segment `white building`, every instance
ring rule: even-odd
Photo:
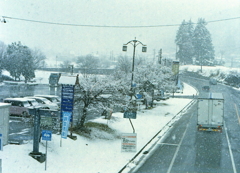
[[[0,103],[0,134],[2,134],[3,144],[3,145],[7,145],[8,144],[9,128],[9,109],[11,105],[6,103]]]

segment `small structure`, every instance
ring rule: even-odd
[[[2,134],[3,138],[3,145],[7,145],[8,144],[9,134],[9,109],[11,105],[7,103],[0,103],[0,134]]]
[[[49,84],[52,86],[57,86],[60,78],[61,77],[61,73],[51,73],[49,77]]]

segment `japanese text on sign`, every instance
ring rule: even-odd
[[[122,146],[121,151],[124,152],[136,152],[136,146],[137,138],[137,134],[135,133],[126,133],[122,134]]]

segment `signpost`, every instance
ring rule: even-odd
[[[29,113],[34,116],[34,126],[33,143],[33,151],[30,153],[29,154],[30,156],[42,163],[44,162],[46,158],[45,154],[43,154],[40,152],[39,151],[39,146],[40,132],[41,134],[40,128],[40,124],[43,125],[48,125],[52,126],[52,122],[51,120],[53,116],[58,117],[59,115],[59,111],[51,110],[41,109],[41,107],[36,107],[33,109],[29,109]],[[48,122],[49,121],[51,122]]]
[[[61,138],[65,138],[66,140],[68,131],[69,126],[69,122],[71,122],[71,126],[72,126],[73,118],[72,114],[73,116],[74,99],[74,85],[62,85],[61,105],[61,113],[62,129],[62,133]],[[69,137],[73,139],[76,139],[76,136],[72,136],[72,131]]]
[[[137,113],[135,112],[130,111],[126,111],[125,113],[124,111],[124,118],[136,119],[136,117]]]
[[[51,141],[52,135],[52,131],[46,130],[42,130],[42,140],[45,140],[46,142],[46,151],[45,156],[46,154],[45,167],[45,171],[47,168],[47,141]]]
[[[61,137],[65,139],[67,139],[68,130],[70,121],[71,113],[72,112],[62,112],[63,116],[62,127]]]
[[[122,144],[121,151],[124,152],[136,152],[137,136],[137,134],[135,133],[123,133],[122,136]]]

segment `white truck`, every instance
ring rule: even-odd
[[[215,131],[222,132],[223,123],[224,113],[224,99],[222,93],[213,93],[209,92],[211,93],[204,93],[198,97],[198,110],[197,115],[198,113],[197,123],[199,132],[200,131]]]

